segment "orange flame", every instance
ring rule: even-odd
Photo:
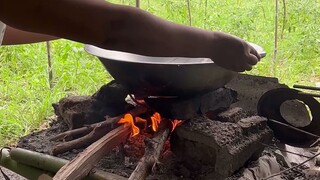
[[[152,128],[152,129],[155,133],[158,129],[158,127],[161,121],[161,117],[159,113],[155,112],[157,113],[153,113],[155,114],[151,117],[152,125],[151,124]]]
[[[135,126],[132,115],[130,114],[126,114],[125,113],[124,118],[121,118],[118,123],[120,124],[124,124],[126,126],[130,125],[131,127],[131,137],[138,135],[140,131],[138,127],[136,126]]]
[[[171,132],[173,132],[177,126],[181,125],[183,121],[182,120],[178,120],[174,119],[176,120],[171,121],[172,125],[172,129]]]

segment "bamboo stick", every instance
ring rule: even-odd
[[[2,149],[1,154],[0,165],[22,176],[30,180],[38,180],[40,176],[44,174],[53,175],[52,173],[48,173],[47,171],[43,170],[20,163],[10,158],[10,150],[8,149]]]
[[[69,162],[69,161],[64,159],[52,156],[45,154],[32,151],[20,148],[15,148],[10,151],[10,155],[11,159],[19,163],[32,167],[51,172],[54,174],[59,171],[59,169]],[[122,177],[114,174],[102,171],[97,170],[86,177],[85,180],[124,180],[126,179]]]

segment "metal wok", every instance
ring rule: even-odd
[[[124,86],[133,94],[137,96],[182,96],[205,92],[222,87],[230,81],[237,73],[218,66],[210,58],[193,58],[171,57],[151,57],[116,51],[106,50],[90,45],[86,45],[85,50],[89,53],[98,57],[107,70],[115,80]],[[262,48],[256,45],[253,45],[262,56],[266,56]]]

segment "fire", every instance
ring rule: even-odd
[[[138,135],[140,133],[140,129],[134,124],[133,118],[131,114],[125,114],[123,118],[120,119],[118,123],[121,124],[125,124],[125,126],[130,125],[131,127],[131,137]]]
[[[174,119],[176,120],[171,121],[172,125],[172,129],[171,132],[173,132],[177,126],[181,125],[183,121],[182,120],[178,120]]]
[[[140,132],[140,131],[139,127],[141,127],[141,126],[137,127],[136,124],[142,124],[145,131],[147,128],[147,124],[148,124],[147,120],[139,117],[135,117],[135,122],[132,115],[130,114],[125,114],[123,118],[121,118],[118,122],[119,124],[123,124],[126,126],[130,126],[131,128],[131,137],[138,135]],[[162,121],[161,115],[160,114],[156,112],[150,117],[151,121],[151,125],[150,125],[153,131],[156,132],[158,131],[160,122]],[[173,132],[176,128],[178,126],[182,124],[183,122],[182,120],[178,120],[174,119],[176,120],[171,121],[172,127],[171,132]]]
[[[152,125],[151,124],[152,128],[152,129],[155,133],[158,129],[159,125],[161,121],[161,117],[159,113],[155,112],[157,113],[153,113],[155,114],[151,117]]]

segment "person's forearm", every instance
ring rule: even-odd
[[[222,67],[237,71],[251,70],[253,65],[257,63],[260,57],[255,50],[242,39],[223,33],[207,31],[185,26],[172,23],[154,16],[146,12],[133,7],[117,5],[105,2],[104,0],[30,0],[26,1],[20,0],[0,0],[0,20],[16,28],[28,31],[51,35],[84,43],[95,45],[102,48],[135,53],[143,55],[158,56],[193,57],[205,57],[210,58],[216,63]]]
[[[147,55],[160,56],[185,56],[198,57],[209,56],[205,47],[213,46],[208,44],[212,42],[211,38],[214,33],[201,30],[171,23],[156,17],[148,13],[135,8],[111,4],[101,0],[35,0],[29,1],[7,0],[0,0],[0,17],[8,24],[24,30],[48,34],[81,42],[97,45],[103,48],[119,50]],[[5,9],[1,9],[3,2],[6,4]],[[29,5],[36,2],[37,6]]]
[[[107,15],[106,8],[107,3],[102,0],[32,0],[28,1],[10,0],[0,0],[0,17],[1,21],[15,28],[27,31],[56,36],[78,41],[85,43],[101,41],[102,30],[100,22],[103,20],[108,21],[108,16],[102,17],[102,12]]]
[[[214,44],[212,44],[215,33],[186,26],[177,24],[161,19],[146,12],[127,7],[123,10],[126,15],[123,19],[122,27],[118,29],[111,30],[104,45],[111,49],[121,49],[128,52],[134,52],[141,54],[156,56],[173,56],[196,57],[210,57],[212,52],[206,51]]]
[[[36,43],[41,42],[54,40],[59,38],[53,36],[42,34],[35,33],[29,32],[24,31],[13,28],[9,26],[7,26],[5,32],[4,38],[2,44],[3,45],[12,45],[25,44]]]

